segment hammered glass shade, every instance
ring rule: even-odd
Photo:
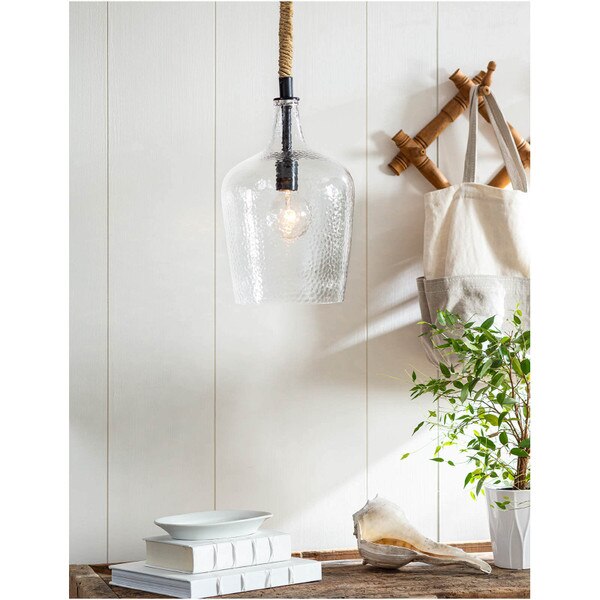
[[[302,135],[297,113],[297,101],[279,100],[276,104],[275,123],[272,142],[266,150],[235,166],[225,177],[222,188],[222,207],[235,299],[240,304],[255,304],[268,302],[329,303],[343,302],[344,297],[351,241],[354,195],[353,178],[342,165],[307,148]],[[290,192],[276,190],[276,162],[282,158],[280,107],[291,103],[293,107],[293,149],[291,157],[297,164],[298,190]]]

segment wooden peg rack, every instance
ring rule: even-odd
[[[426,150],[450,124],[456,120],[468,107],[470,88],[480,84],[480,92],[478,96],[478,110],[482,117],[489,122],[489,118],[483,98],[484,92],[489,92],[496,66],[495,61],[490,61],[486,71],[481,71],[471,79],[458,68],[449,78],[455,85],[458,92],[441,110],[434,118],[413,137],[401,130],[391,138],[398,147],[398,153],[388,165],[396,175],[401,175],[412,163],[430,183],[438,190],[452,185],[439,168],[427,155]],[[524,167],[528,168],[530,164],[530,145],[510,123],[507,123],[512,135]],[[506,168],[502,167],[490,181],[488,185],[502,188],[507,186],[510,182]]]

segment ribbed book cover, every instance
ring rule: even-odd
[[[274,562],[285,561],[291,559],[291,540],[289,534],[268,530],[262,530],[252,535],[225,539],[192,541],[176,540],[167,535],[146,538],[146,565],[186,573],[196,574]]]
[[[306,559],[294,558],[287,561],[226,570],[225,571],[197,574],[186,574],[149,567],[142,561],[111,566],[112,574],[112,585],[180,598],[205,598],[227,594],[264,589],[321,580],[321,564],[317,561]]]

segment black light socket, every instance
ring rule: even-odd
[[[291,158],[285,158],[276,161],[276,187],[277,191],[296,191],[298,188],[298,161]]]
[[[279,95],[280,99],[290,99],[294,98],[293,89],[293,77],[279,77]]]

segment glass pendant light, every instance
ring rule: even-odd
[[[292,42],[292,2],[280,2],[279,53],[279,97],[274,100],[274,123],[271,141],[264,151],[242,162],[229,171],[222,184],[222,204],[235,300],[241,304],[272,302],[322,303],[342,302],[344,297],[351,239],[354,197],[354,187],[351,175],[342,165],[309,149],[304,139],[298,113],[299,98],[294,97],[291,72]]]

